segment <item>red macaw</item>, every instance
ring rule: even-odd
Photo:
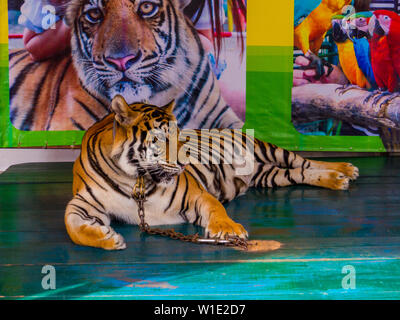
[[[398,88],[398,79],[396,71],[394,67],[393,61],[391,57],[388,43],[386,35],[381,37],[375,33],[370,40],[371,56],[371,62],[375,77],[376,82],[380,90],[386,90],[390,92],[395,92]]]
[[[398,84],[397,76],[391,56],[386,36],[382,36],[378,34],[373,30],[376,17],[370,12],[360,12],[354,16],[352,33],[352,36],[359,39],[368,37],[370,46],[371,62],[372,68],[377,86],[382,91],[386,90],[390,92],[396,91]],[[372,26],[372,30],[370,30],[370,26]]]
[[[387,10],[376,10],[370,22],[369,27],[373,34],[371,41],[371,55],[374,71],[378,86],[382,89],[386,89],[387,91],[377,96],[374,100],[374,105],[384,96],[392,93],[398,91],[399,87],[400,67],[400,17],[394,12]],[[384,101],[381,105],[388,105],[389,102],[399,95],[399,92]]]
[[[389,50],[391,58],[393,62],[394,69],[396,70],[397,76],[400,76],[400,17],[394,12],[387,10],[378,10],[373,13],[376,18],[374,22],[374,32],[378,35],[382,36],[386,36],[388,48],[386,51]]]

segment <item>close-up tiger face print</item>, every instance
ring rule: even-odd
[[[113,98],[118,95],[123,96],[129,104],[140,102],[160,106],[175,100],[176,104],[174,111],[179,128],[201,129],[206,128],[242,128],[243,122],[226,102],[223,97],[208,55],[192,22],[182,11],[190,0],[72,0],[67,3],[65,21],[71,28],[71,51],[40,61],[33,60],[26,49],[10,50],[9,58],[10,64],[10,120],[17,129],[29,131],[41,131],[86,130],[110,112],[109,106]]]
[[[165,98],[163,92],[169,96],[179,96],[178,91],[180,86],[186,82],[185,76],[193,66],[189,56],[188,48],[193,47],[189,42],[194,39],[198,41],[198,37],[195,32],[188,32],[189,25],[180,7],[188,1],[168,0],[73,0],[67,11],[67,22],[73,28],[72,37],[72,56],[81,80],[86,88],[103,100],[109,101],[118,94],[124,96],[128,103],[150,101],[154,104],[161,105]]]
[[[125,172],[129,172],[132,176],[149,174],[156,183],[170,183],[174,176],[181,174],[185,167],[184,163],[179,162],[177,154],[175,152],[183,144],[178,140],[179,130],[176,124],[176,119],[172,113],[175,103],[172,102],[162,107],[158,107],[146,104],[137,103],[129,105],[126,102],[121,96],[117,96],[113,101],[111,108],[116,115],[113,125],[112,157]]]

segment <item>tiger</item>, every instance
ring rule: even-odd
[[[305,159],[296,154],[248,135],[241,130],[227,129],[199,130],[179,130],[173,111],[175,106],[173,102],[161,107],[142,103],[128,104],[122,96],[115,96],[111,105],[112,113],[91,127],[83,137],[81,152],[73,166],[73,197],[67,205],[64,216],[67,233],[75,244],[113,250],[126,249],[125,239],[112,228],[111,223],[114,219],[133,225],[139,225],[138,205],[133,197],[133,189],[139,179],[143,179],[146,200],[144,204],[145,222],[150,226],[190,223],[203,228],[206,237],[218,239],[229,237],[248,238],[248,233],[242,225],[234,221],[228,216],[223,204],[243,194],[250,188],[282,187],[299,184],[304,184],[338,190],[347,190],[350,182],[359,176],[358,168],[349,163],[332,163]],[[212,157],[208,162],[201,159],[208,155]],[[235,152],[236,156],[230,162],[230,155]],[[219,144],[220,148],[213,148]]]
[[[25,49],[9,51],[10,120],[17,129],[26,131],[59,130],[86,130],[109,113],[108,107],[114,95],[122,95],[130,103],[139,101],[163,106],[173,99],[176,100],[175,114],[180,128],[241,128],[243,123],[223,98],[216,78],[212,70],[208,56],[192,23],[183,13],[183,8],[191,1],[187,0],[71,0],[67,6],[65,21],[71,28],[71,52],[39,62],[34,61]]]

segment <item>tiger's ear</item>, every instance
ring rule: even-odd
[[[115,118],[117,122],[124,126],[129,126],[133,124],[139,117],[140,116],[140,112],[132,110],[125,100],[121,95],[116,95],[112,101],[111,106],[112,111],[115,113]]]
[[[181,8],[182,10],[191,3],[192,0],[179,0],[178,2],[180,6],[180,10]]]
[[[166,105],[162,107],[161,108],[166,112],[170,114],[173,114],[173,112],[175,105],[175,100],[172,100],[171,102]]]

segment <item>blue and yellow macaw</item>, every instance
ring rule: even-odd
[[[373,16],[372,12],[367,11],[365,12],[361,12],[354,14],[349,17],[349,22],[351,26],[352,30],[357,31],[354,33],[350,32],[350,39],[352,40],[357,61],[358,65],[367,79],[372,88],[376,88],[377,86],[373,69],[371,61],[371,52],[370,43],[367,37],[368,35],[363,32],[361,26],[365,24],[366,27],[368,27],[369,21]]]
[[[351,84],[359,86],[359,87],[368,89],[376,87],[375,79],[372,68],[371,61],[370,49],[368,40],[365,38],[355,38],[351,37],[351,25],[358,14],[356,14],[347,19],[346,21],[344,15],[336,15],[332,17],[332,25],[333,29],[332,36],[337,46],[338,50],[340,65],[345,75]]]

